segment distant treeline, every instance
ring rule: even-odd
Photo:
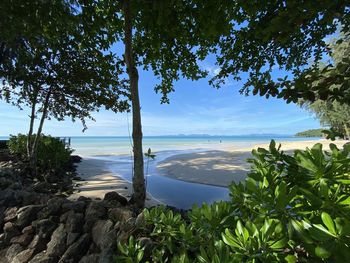
[[[300,137],[323,137],[323,135],[324,135],[322,131],[325,129],[311,129],[309,130],[308,130],[296,133],[295,136]]]

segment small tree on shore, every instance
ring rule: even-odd
[[[56,21],[41,19],[37,27],[41,29],[30,33],[25,28],[21,31],[15,31],[15,25],[7,24],[7,30],[16,32],[16,36],[9,35],[1,40],[6,50],[3,54],[0,66],[0,77],[3,81],[0,94],[1,98],[19,107],[30,106],[30,122],[28,134],[27,151],[31,166],[35,167],[37,150],[45,119],[52,118],[60,120],[70,117],[73,121],[77,119],[81,120],[85,129],[85,118],[91,118],[91,112],[99,109],[102,105],[114,111],[123,111],[128,109],[128,95],[125,81],[119,79],[119,74],[114,74],[120,70],[120,62],[111,54],[102,53],[99,43],[99,32],[89,28],[82,13],[75,11],[74,6],[64,1],[55,1],[51,4],[44,1],[33,1],[33,3],[26,2],[15,9],[9,9],[6,17],[16,17],[16,23],[22,25],[35,23],[31,17],[17,17],[15,16],[25,12],[24,8],[34,6],[33,15],[37,13],[51,12],[52,16],[61,18]],[[36,133],[34,135],[34,123],[39,114],[40,115]],[[20,44],[16,45],[12,44],[15,38]],[[4,20],[11,23],[12,18]],[[21,19],[28,19],[31,21],[21,21]]]

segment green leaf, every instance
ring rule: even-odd
[[[322,211],[321,218],[323,222],[327,227],[328,229],[331,233],[336,235],[336,232],[333,220],[332,219],[328,213],[324,212],[323,213]]]
[[[331,255],[331,254],[326,248],[319,246],[318,246],[315,248],[315,252],[316,256],[317,256],[323,259],[329,258]]]
[[[288,255],[285,257],[286,262],[289,263],[296,263],[297,261],[297,259],[295,255],[290,255],[292,254]]]

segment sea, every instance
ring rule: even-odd
[[[169,178],[162,175],[157,168],[158,164],[168,158],[180,154],[190,153],[214,150],[232,150],[246,148],[250,148],[255,145],[269,143],[273,138],[276,142],[293,141],[316,140],[321,138],[305,138],[286,135],[264,135],[218,136],[200,135],[186,136],[183,135],[179,136],[145,136],[143,139],[143,148],[145,153],[149,149],[156,155],[155,160],[145,158],[145,170],[147,191],[156,199],[168,205],[183,209],[189,209],[195,204],[199,206],[204,202],[209,203],[222,200],[229,200],[229,192],[228,188],[181,181]],[[100,137],[92,136],[71,137],[67,136],[66,139],[70,138],[71,147],[74,151],[74,153],[86,159],[97,159],[106,161],[106,168],[116,175],[130,182],[132,181],[132,173],[133,162],[132,155],[132,139],[127,136]],[[7,137],[0,137],[0,140],[9,138]]]

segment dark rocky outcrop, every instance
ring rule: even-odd
[[[0,163],[0,263],[70,263],[79,262],[83,263],[96,262],[112,262],[112,256],[116,249],[117,240],[126,240],[135,227],[135,215],[126,198],[115,192],[107,193],[103,200],[94,201],[89,198],[81,197],[74,201],[68,200],[57,187],[51,188],[50,184],[38,181],[30,181],[21,171],[16,172],[16,164]]]

